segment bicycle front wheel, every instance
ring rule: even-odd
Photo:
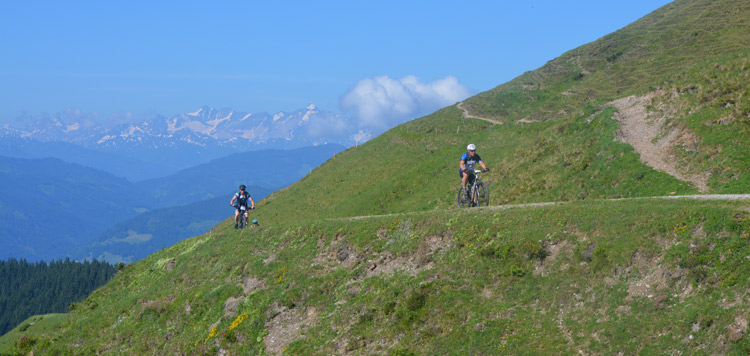
[[[247,223],[246,217],[244,216],[244,212],[240,212],[239,223],[239,228],[242,229],[245,227],[246,227]]]
[[[477,206],[488,206],[489,204],[489,191],[487,186],[485,182],[481,181],[479,181],[476,186]]]

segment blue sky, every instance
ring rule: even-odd
[[[95,114],[101,121],[154,112],[168,116],[191,111],[203,105],[246,112],[294,111],[314,102],[320,109],[359,115],[376,100],[398,100],[391,97],[379,98],[367,89],[397,86],[422,101],[419,92],[443,98],[439,104],[491,89],[574,48],[621,28],[671,1],[662,0],[598,1],[521,0],[513,1],[212,1],[24,1],[0,2],[0,124],[16,121],[22,115],[54,114],[72,109]],[[439,103],[434,100],[413,110],[426,110]]]

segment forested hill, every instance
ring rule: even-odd
[[[95,261],[82,263],[65,260],[31,263],[25,260],[10,259],[6,261],[0,261],[0,335],[4,334],[30,316],[40,314],[66,312],[72,303],[82,300],[95,289],[105,284],[116,272],[115,267],[107,263]]]

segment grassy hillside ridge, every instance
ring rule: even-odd
[[[218,354],[222,349],[231,354],[355,354],[524,354],[617,353],[674,353],[741,354],[750,351],[750,337],[732,330],[737,321],[748,316],[747,294],[750,272],[745,260],[750,253],[750,202],[639,199],[623,201],[592,200],[542,207],[413,213],[353,220],[319,221],[236,231],[224,222],[206,235],[184,241],[130,266],[76,307],[52,338],[39,337],[32,348],[44,354]]]
[[[598,110],[591,108],[589,116],[578,120],[553,121],[523,126],[492,125],[481,120],[463,118],[461,112],[454,106],[402,125],[357,148],[351,148],[326,162],[300,181],[266,199],[253,214],[262,221],[274,223],[335,217],[384,214],[413,211],[454,209],[458,183],[458,162],[467,142],[477,143],[480,155],[492,170],[482,177],[490,185],[491,205],[499,204],[574,200],[592,198],[612,198],[697,193],[696,189],[689,184],[644,165],[629,145],[615,141],[617,122],[611,118],[614,109]]]
[[[73,258],[79,260],[89,260],[96,259],[114,264],[121,263],[130,263],[147,256],[155,251],[172,245],[187,238],[203,234],[228,217],[234,215],[234,208],[228,204],[234,192],[230,189],[224,196],[171,208],[156,209],[139,215],[123,222],[114,225],[100,234],[96,241],[87,245],[78,247],[69,251]],[[249,186],[248,190],[256,200],[261,199],[268,195],[271,191],[264,188]]]
[[[616,140],[618,125],[610,101],[625,96],[659,92],[648,109],[682,137],[672,146],[675,159],[697,160],[684,168],[710,173],[710,192],[750,192],[746,111],[748,82],[740,80],[747,74],[748,2],[692,0],[673,2],[620,31],[565,54],[544,67],[464,102],[472,114],[490,116],[505,122],[500,125],[465,117],[456,105],[399,126],[361,146],[341,152],[296,183],[267,197],[252,214],[261,221],[262,228],[236,231],[227,219],[202,236],[186,240],[129,266],[70,313],[53,336],[29,335],[37,342],[15,351],[48,354],[194,354],[198,355],[361,354],[402,355],[443,354],[750,354],[748,287],[750,283],[750,201],[667,200],[647,197],[698,193],[695,187],[643,164],[631,146]],[[492,170],[482,177],[489,183],[492,205],[549,202],[555,205],[457,210],[454,206],[458,179],[458,159],[467,143],[477,143],[480,153]]]
[[[117,252],[114,247],[107,251],[97,248],[90,249],[90,244],[106,244],[109,238],[126,238],[130,229],[136,234],[152,234],[158,230],[183,230],[159,235],[145,251],[149,253],[161,247],[171,245],[178,238],[187,238],[204,232],[233,213],[230,209],[224,213],[217,213],[216,204],[206,204],[200,209],[194,205],[184,208],[180,206],[220,196],[230,201],[232,190],[245,183],[256,198],[265,197],[269,192],[288,185],[307,174],[311,169],[343,149],[343,146],[329,144],[293,150],[268,150],[238,153],[183,171],[179,174],[137,183],[133,183],[103,171],[54,158],[32,159],[0,157],[0,222],[4,228],[0,233],[0,258],[25,258],[31,260],[50,260],[56,258],[103,258],[112,263],[129,262],[136,258],[132,251]],[[179,209],[191,212],[196,221],[187,221],[178,214]],[[162,225],[166,221],[182,225],[185,229]],[[164,211],[148,212],[158,208],[172,208],[172,214]],[[151,222],[147,229],[143,229],[144,220]],[[269,159],[279,166],[269,165]],[[146,211],[146,216],[137,216]]]
[[[746,51],[750,46],[750,4],[745,1],[721,0],[712,1],[700,0],[677,0],[617,31],[593,42],[564,53],[537,70],[526,73],[493,89],[466,100],[464,107],[475,114],[486,117],[543,120],[558,118],[577,113],[588,104],[601,104],[602,100],[651,91],[667,83],[677,75],[701,63],[710,62],[723,55]]]
[[[253,151],[234,154],[164,177],[133,184],[156,199],[155,207],[167,205],[169,207],[152,210],[113,225],[102,232],[90,243],[70,249],[67,253],[73,258],[106,260],[111,263],[130,263],[157,250],[171,245],[186,238],[202,234],[235,212],[228,204],[239,184],[245,184],[256,201],[264,198],[274,190],[292,183],[345,147],[337,145],[329,144],[292,150],[273,150]],[[194,201],[201,197],[212,197],[199,201]]]
[[[525,74],[492,90],[467,99],[462,106],[473,115],[492,118],[505,122],[501,125],[463,118],[462,111],[454,106],[402,125],[359,147],[350,149],[324,164],[303,180],[267,200],[272,209],[258,211],[259,218],[272,222],[335,216],[362,215],[450,208],[458,181],[456,173],[459,159],[467,143],[477,143],[481,155],[494,170],[484,176],[490,184],[492,204],[695,193],[697,188],[644,165],[631,147],[615,140],[618,128],[608,102],[627,95],[659,92],[648,107],[652,117],[661,115],[667,118],[664,135],[674,130],[677,138],[670,143],[670,155],[688,175],[707,175],[709,192],[740,193],[750,191],[750,149],[747,135],[750,130],[750,86],[750,2],[702,1],[675,1],[621,30],[566,53],[537,70]]]
[[[38,315],[30,317],[9,332],[0,337],[0,355],[11,354],[11,350],[20,349],[24,349],[33,346],[36,340],[41,337],[48,338],[58,334],[60,325],[68,320],[68,314],[55,313],[57,314],[52,314]],[[34,337],[30,337],[26,335],[34,335]]]
[[[750,50],[745,50],[704,62],[673,78],[664,91],[670,94],[658,97],[653,104],[655,112],[670,118],[666,125],[667,130],[674,130],[679,132],[678,144],[673,147],[674,156],[687,171],[698,172],[707,172],[710,176],[708,183],[715,191],[725,193],[736,193],[747,192],[750,185],[750,149],[748,149],[750,128]]]
[[[185,169],[171,175],[139,182],[135,184],[145,191],[151,192],[161,207],[171,207],[214,198],[228,190],[235,189],[241,184],[262,187],[273,191],[293,183],[310,172],[315,167],[346,147],[334,144],[321,145],[288,150],[276,149],[269,149],[231,154],[200,165]]]
[[[462,106],[474,115],[502,120],[508,125],[516,125],[520,122],[558,120],[572,121],[590,115],[587,109],[598,108],[615,98],[633,94],[640,95],[656,91],[661,93],[650,107],[653,112],[667,116],[670,121],[664,132],[679,131],[678,140],[671,145],[671,153],[688,174],[704,174],[709,176],[708,184],[715,192],[736,193],[747,191],[750,179],[744,172],[748,172],[747,134],[750,130],[750,89],[747,85],[750,73],[750,2],[722,0],[715,1],[678,0],[661,8],[628,26],[591,43],[565,53],[539,69],[525,74],[496,88],[466,100]]]
[[[457,177],[457,163],[460,156],[456,156],[455,148],[463,144],[463,138],[467,136],[481,137],[490,128],[481,121],[460,118],[455,108],[449,108],[410,124],[404,124],[377,137],[365,144],[342,152],[315,169],[310,174],[291,186],[272,195],[260,204],[256,213],[259,219],[271,223],[345,216],[368,215],[419,210],[430,210],[450,203],[455,197],[450,184]],[[466,134],[454,135],[457,128]]]

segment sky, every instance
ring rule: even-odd
[[[527,71],[534,70],[563,53],[615,31],[666,4],[667,0],[540,0],[448,1],[434,0],[324,1],[139,1],[45,1],[0,1],[0,125],[21,122],[21,118],[69,112],[92,116],[101,121],[129,119],[156,113],[167,116],[194,111],[204,105],[250,113],[294,111],[314,103],[319,109],[355,116],[364,128],[383,125],[385,116],[417,117],[498,86]]]

